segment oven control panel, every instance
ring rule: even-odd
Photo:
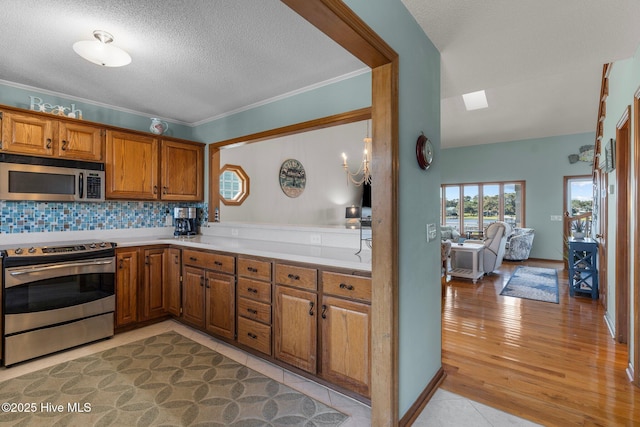
[[[14,257],[25,257],[68,254],[77,254],[108,249],[115,249],[116,245],[110,242],[90,242],[88,243],[48,246],[35,246],[11,249],[7,249],[5,253],[7,258]]]

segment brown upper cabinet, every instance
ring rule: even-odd
[[[137,133],[108,130],[106,138],[106,198],[111,199],[128,199],[190,201],[202,201],[204,196],[204,144],[192,142],[161,139]]]
[[[103,144],[104,128],[76,122],[72,119],[62,119],[50,118],[41,113],[27,113],[8,111],[2,111],[2,135],[0,150],[4,152],[11,153],[51,157],[60,157],[79,160],[98,161],[103,161]]]

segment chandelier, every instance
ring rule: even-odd
[[[370,136],[370,121],[367,121],[367,130],[366,137],[363,138],[364,146],[362,160],[361,164],[356,172],[351,172],[347,163],[347,157],[345,153],[342,153],[343,161],[343,167],[347,176],[347,185],[350,181],[357,186],[361,186],[365,183],[370,184],[372,179],[370,167],[371,159],[372,138]]]

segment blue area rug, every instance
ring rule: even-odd
[[[536,267],[520,266],[514,273],[499,295],[508,296],[555,303],[559,303],[557,273],[555,269]]]

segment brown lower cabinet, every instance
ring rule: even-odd
[[[138,250],[135,248],[116,249],[116,279],[115,294],[116,298],[115,321],[115,327],[120,327],[129,325],[138,322],[138,314],[137,310],[138,298],[138,284],[139,280],[138,265]]]
[[[231,340],[235,339],[235,257],[229,255],[184,249],[183,254],[183,280],[182,303],[182,318],[185,322],[214,334]]]
[[[116,286],[115,291],[116,301],[115,324],[116,328],[130,325],[163,317],[170,313],[179,315],[179,307],[180,301],[176,301],[175,289],[180,287],[180,265],[176,266],[176,258],[180,258],[180,249],[164,247],[142,247],[120,248],[116,249]],[[178,312],[174,311],[178,306]]]
[[[371,360],[371,280],[366,272],[357,272],[255,257],[202,250],[151,247],[117,249],[116,326],[124,326],[169,313],[188,324],[273,359],[306,372],[366,398],[370,397]]]

